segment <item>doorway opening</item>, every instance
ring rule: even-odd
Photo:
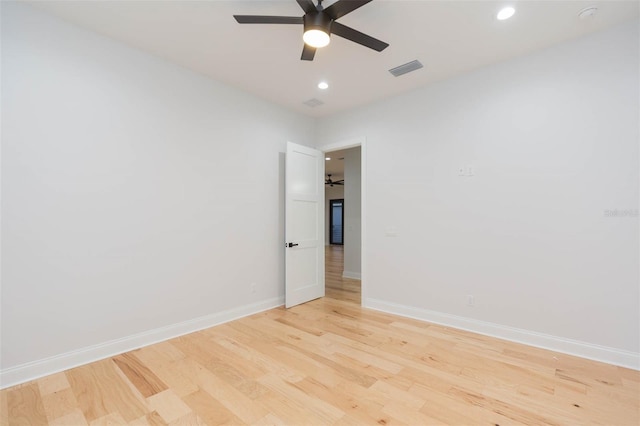
[[[330,245],[344,245],[344,199],[334,199],[329,201],[330,205],[329,210],[330,219],[329,232]]]
[[[348,146],[332,146],[333,149],[324,149],[325,157],[325,296],[341,301],[362,305],[362,225],[363,221],[362,206],[363,181],[362,164],[363,143],[353,143]]]

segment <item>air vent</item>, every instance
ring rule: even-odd
[[[308,106],[313,108],[324,104],[325,103],[320,100],[315,98],[313,98],[303,102],[303,103]]]
[[[399,66],[389,70],[390,73],[396,77],[398,77],[407,73],[423,68],[423,65],[417,60],[415,60]]]

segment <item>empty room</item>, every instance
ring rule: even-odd
[[[640,4],[636,1],[175,0],[1,1],[0,152],[0,425],[513,425],[640,425]]]

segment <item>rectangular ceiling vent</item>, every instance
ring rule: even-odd
[[[320,100],[315,98],[313,98],[303,102],[303,103],[308,106],[313,108],[324,104],[325,103]]]
[[[398,77],[407,73],[423,68],[423,65],[417,60],[412,61],[389,70],[390,73],[396,77]]]

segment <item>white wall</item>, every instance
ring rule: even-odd
[[[632,23],[439,83],[411,93],[319,121],[319,146],[360,137],[367,137],[367,260],[365,305],[615,362],[638,365],[640,319],[638,219],[639,167],[639,53],[637,23]],[[636,217],[606,217],[605,210],[636,210]],[[473,166],[475,177],[458,177],[459,166]],[[467,307],[467,295],[474,295],[476,307]],[[386,230],[396,228],[397,237],[386,236]]]
[[[345,224],[344,249],[344,265],[343,276],[349,278],[361,279],[361,148],[357,147],[346,150],[344,156],[345,182],[344,189],[345,197],[344,220]]]
[[[23,379],[36,370],[19,370],[28,362],[90,348],[84,356],[65,358],[56,365],[60,368],[105,354],[116,346],[92,347],[166,326],[172,327],[197,318],[223,319],[282,303],[284,291],[283,220],[283,160],[286,140],[312,145],[313,120],[290,112],[156,58],[42,14],[28,5],[4,3],[2,7],[2,353],[2,374],[16,372],[15,380]],[[122,342],[121,350],[141,339]],[[250,293],[250,283],[257,283],[256,294]],[[53,366],[44,362],[41,373]]]
[[[344,199],[344,186],[338,185],[332,186],[334,187],[325,185],[325,245],[330,245],[330,236],[331,232],[330,225],[330,200],[339,199]]]

